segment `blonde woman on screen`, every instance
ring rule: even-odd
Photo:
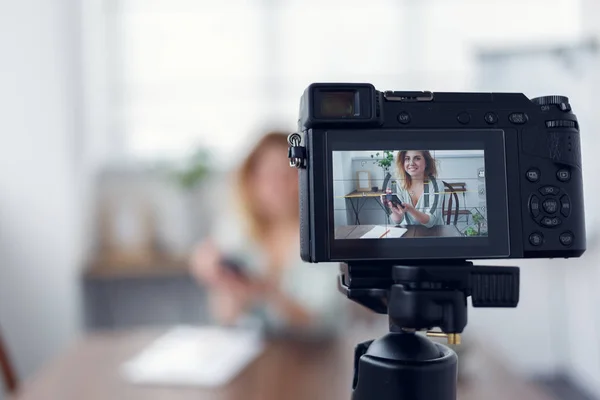
[[[402,183],[397,194],[403,206],[393,204],[382,196],[382,201],[391,211],[390,218],[395,224],[410,225],[422,225],[429,228],[438,225],[443,225],[442,207],[443,203],[443,192],[440,192],[437,177],[437,169],[435,160],[429,151],[415,150],[399,152],[396,159],[396,164]]]
[[[285,133],[274,132],[265,135],[256,145],[236,172],[231,198],[235,205],[230,208],[225,201],[221,206],[225,208],[225,218],[217,220],[216,229],[211,238],[199,246],[192,259],[192,271],[200,283],[209,289],[210,309],[214,317],[222,324],[242,324],[246,322],[258,322],[266,331],[310,335],[331,335],[342,325],[344,301],[336,286],[339,264],[315,264],[305,263],[300,259],[299,234],[298,172],[289,166],[287,137]],[[227,267],[233,257],[238,264],[235,270]]]

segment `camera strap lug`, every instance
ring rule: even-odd
[[[304,146],[300,146],[301,142],[301,136],[297,133],[293,133],[288,136],[288,142],[289,146],[288,151],[288,157],[290,160],[290,167],[301,169],[306,167],[306,149]]]

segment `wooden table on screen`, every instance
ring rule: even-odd
[[[384,332],[372,332],[358,335],[355,329],[342,339],[317,344],[303,343],[286,340],[268,342],[265,352],[228,385],[222,388],[212,390],[189,387],[145,386],[131,384],[121,378],[118,371],[121,364],[142,350],[163,332],[154,331],[100,333],[87,336],[25,384],[13,399],[20,400],[104,400],[108,399],[151,400],[349,400],[351,395],[354,346],[357,342],[380,336]],[[509,399],[532,400],[551,400],[538,387],[524,382],[490,355],[488,349],[475,346],[470,351],[477,375],[458,385],[458,400],[504,400]]]
[[[409,226],[402,226],[408,230],[401,238],[433,237],[461,237],[463,236],[455,225],[437,225],[430,228],[420,225],[411,225]],[[349,225],[336,228],[335,233],[335,239],[359,239],[365,234],[375,227],[377,225]]]
[[[359,219],[360,212],[368,200],[370,199],[376,202],[383,212],[387,213],[388,212],[383,204],[382,204],[380,199],[381,195],[386,194],[382,191],[361,191],[355,190],[343,196],[350,204],[355,217],[356,224],[360,224],[360,217]]]

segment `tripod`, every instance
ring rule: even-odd
[[[455,400],[458,357],[449,347],[433,342],[415,332],[440,327],[442,332],[437,333],[429,332],[430,336],[447,337],[449,344],[460,344],[460,336],[467,323],[467,297],[471,295],[473,307],[516,307],[519,299],[519,269],[515,267],[492,267],[474,266],[469,262],[451,262],[423,263],[408,265],[397,265],[349,264],[343,266],[338,284],[339,290],[352,300],[380,314],[388,314],[390,332],[381,338],[358,344],[355,349],[353,389],[352,400]]]

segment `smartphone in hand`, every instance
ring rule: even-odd
[[[230,256],[224,256],[221,260],[220,265],[226,270],[233,274],[239,278],[244,279],[249,279],[246,270],[245,266],[241,262],[234,258]]]
[[[386,197],[386,201],[391,202],[393,205],[398,206],[402,208],[404,208],[404,206],[402,202],[396,193],[389,193],[385,195]]]

